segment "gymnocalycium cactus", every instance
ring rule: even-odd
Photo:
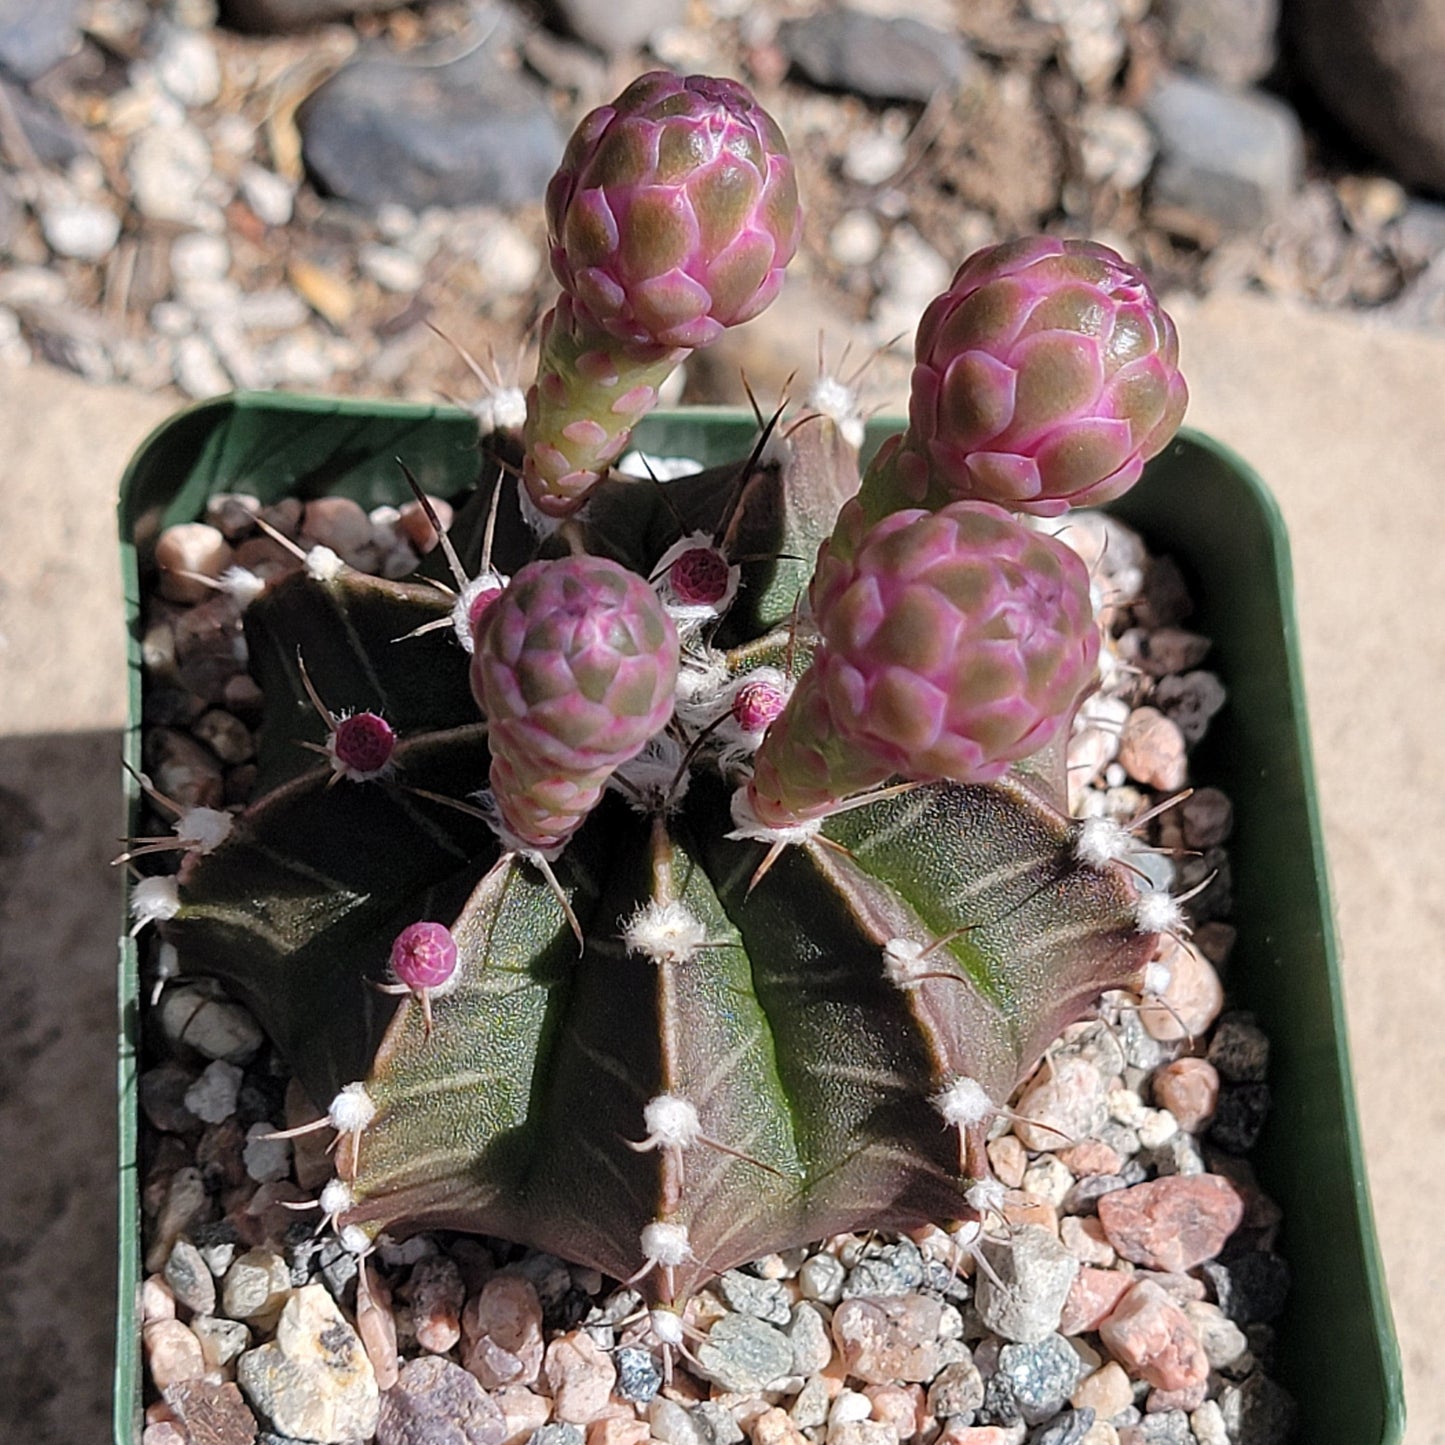
[[[987,1125],[1051,1039],[1111,987],[1139,987],[1171,908],[1122,863],[1128,840],[1067,815],[1061,741],[1094,669],[1099,644],[1083,564],[1023,515],[1119,491],[1177,422],[1183,399],[1171,326],[1136,273],[1103,248],[1035,240],[979,253],[924,319],[909,431],[884,447],[862,486],[851,440],[818,415],[779,431],[750,458],[657,487],[605,474],[633,411],[617,404],[623,365],[651,366],[766,305],[796,238],[796,206],[782,138],[746,93],[732,83],[650,76],[582,124],[548,202],[564,294],[547,336],[518,470],[485,480],[451,529],[458,565],[474,579],[455,599],[424,579],[383,582],[322,556],[266,586],[246,612],[251,660],[268,707],[255,794],[215,846],[195,850],[153,910],[186,969],[220,975],[254,1010],[340,1136],[325,1213],[358,1251],[383,1230],[458,1226],[531,1243],[680,1301],[701,1278],[751,1257],[844,1230],[969,1219],[988,1198]],[[387,747],[358,768],[335,739],[344,717],[363,718]]]

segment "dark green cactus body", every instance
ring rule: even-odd
[[[377,1114],[337,1150],[355,1204],[340,1221],[371,1231],[445,1225],[498,1234],[628,1278],[650,1263],[643,1232],[659,1221],[685,1230],[686,1253],[653,1260],[646,1287],[659,1299],[683,1295],[701,1278],[756,1255],[843,1230],[965,1217],[965,1184],[986,1173],[985,1117],[948,1123],[937,1097],[967,1079],[1000,1106],[1052,1037],[1111,987],[1137,983],[1155,940],[1135,925],[1133,885],[1124,870],[1077,862],[1058,753],[1029,760],[990,786],[922,785],[838,814],[773,858],[766,844],[733,837],[732,789],[703,745],[687,789],[661,807],[609,795],[554,863],[556,889],[526,857],[506,857],[470,801],[488,778],[486,731],[468,687],[468,657],[449,630],[405,636],[449,613],[452,601],[432,588],[345,573],[327,582],[303,573],[271,585],[249,611],[246,628],[268,709],[259,790],[222,847],[186,866],[179,915],[166,927],[186,969],[221,975],[252,1008],[321,1106],[345,1083],[362,1080]],[[714,663],[738,671],[807,658],[788,624],[818,546],[857,479],[855,458],[821,422],[795,430],[784,461],[720,469],[667,487],[606,482],[592,498],[584,524],[588,546],[647,575],[667,546],[698,527],[746,562],[738,601],[712,634]],[[325,727],[303,690],[297,652],[327,709],[378,711],[398,733],[394,774],[365,783],[340,781],[297,741],[322,742]],[[422,917],[447,922],[459,948],[456,980],[429,1007],[379,993],[396,932]],[[684,1144],[650,1135],[644,1112],[660,1098],[692,1106],[696,1124]],[[510,574],[530,560],[508,499],[495,564]]]

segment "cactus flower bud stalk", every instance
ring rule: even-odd
[[[948,289],[928,306],[917,332],[907,434],[877,458],[863,489],[871,517],[905,506],[937,507],[953,500],[972,497],[1043,517],[1060,515],[1070,506],[1100,504],[1123,494],[1179,428],[1188,391],[1178,369],[1178,334],[1139,269],[1097,242],[1034,237],[982,249],[960,267]]]
[[[677,630],[646,581],[612,561],[585,555],[528,564],[482,616],[471,666],[472,691],[488,720],[492,790],[503,829],[522,848],[549,855],[564,844],[596,804],[610,775],[637,755],[671,718],[679,661]]]
[[[691,350],[712,343],[724,329],[752,318],[774,300],[798,240],[800,217],[792,162],[779,128],[745,88],[730,80],[655,72],[640,77],[612,103],[590,112],[574,133],[546,196],[551,265],[565,293],[544,324],[537,382],[530,392],[524,433],[526,486],[533,505],[546,517],[563,517],[579,508],[591,486],[622,450],[635,424],[656,402],[660,385]]]

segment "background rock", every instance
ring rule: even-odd
[[[1287,33],[1301,73],[1327,107],[1358,141],[1380,157],[1405,184],[1445,191],[1445,5],[1438,0],[1289,0],[1286,12]]]
[[[298,115],[307,167],[327,193],[369,208],[393,203],[416,210],[429,206],[510,205],[538,199],[561,156],[563,137],[543,92],[517,74],[504,71],[479,47],[460,59],[436,65],[385,58],[361,59],[343,68],[310,97]]]
[[[779,41],[790,62],[815,85],[850,91],[874,100],[899,100],[926,103],[939,91],[957,87],[972,64],[972,56],[957,35],[906,17],[886,18],[843,7],[828,7],[805,19],[785,22],[779,29]]]
[[[1276,64],[1280,0],[1160,0],[1155,11],[1164,27],[1167,50],[1174,62],[1227,85],[1245,86],[1264,78]]]

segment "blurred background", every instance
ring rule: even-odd
[[[1236,446],[1277,492],[1293,534],[1310,709],[1340,921],[1364,1131],[1411,1400],[1410,1445],[1445,1443],[1445,1250],[1431,1225],[1445,1160],[1442,933],[1445,929],[1445,755],[1439,721],[1445,697],[1445,537],[1438,498],[1445,416],[1445,0],[859,0],[849,8],[784,0],[597,0],[397,6],[372,0],[0,0],[0,999],[0,1425],[33,1445],[106,1439],[112,1326],[115,876],[105,868],[121,828],[115,784],[126,691],[112,513],[117,478],[147,430],[191,399],[253,387],[483,404],[491,388],[529,379],[535,324],[552,299],[539,197],[574,123],[643,70],[662,66],[747,80],[791,139],[808,217],[802,247],[778,304],[685,369],[686,401],[742,401],[744,373],[765,403],[825,365],[849,377],[865,363],[868,405],[897,411],[907,393],[908,339],[923,307],[975,247],[1035,229],[1099,238],[1146,266],[1179,323],[1194,402],[1188,421]]]

